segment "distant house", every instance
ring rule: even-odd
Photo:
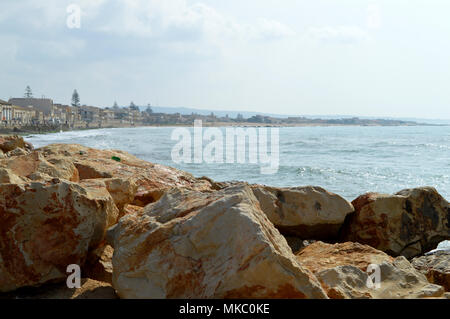
[[[27,107],[31,106],[38,110],[38,111],[43,112],[44,116],[47,117],[52,118],[54,111],[55,108],[52,99],[42,98],[13,98],[8,101],[12,104],[23,107]]]
[[[12,119],[13,114],[12,113],[12,104],[8,102],[1,100],[0,101],[0,110],[1,120],[3,123],[7,123],[11,121]]]
[[[107,122],[112,122],[115,118],[115,111],[111,109],[107,108],[106,108],[102,110],[101,111],[101,116],[102,120],[106,121]]]
[[[88,123],[93,122],[97,122],[101,120],[100,108],[92,106],[88,106],[84,105],[79,107],[78,108],[81,120],[86,122]]]
[[[22,107],[14,105],[12,105],[12,121],[16,124],[23,124],[21,125],[33,123],[32,122],[36,115],[36,112],[33,107]]]

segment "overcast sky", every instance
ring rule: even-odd
[[[288,114],[342,114],[434,118],[450,118],[450,1],[380,0],[201,0],[197,1],[183,0],[0,0],[0,99],[23,96],[25,86],[30,85],[35,95],[51,97],[58,103],[69,103],[73,89],[78,89],[82,104],[110,106],[116,101],[121,105],[128,105],[132,101],[139,105],[182,106],[213,109],[254,111]],[[67,6],[77,3],[82,11],[80,28],[69,28]]]

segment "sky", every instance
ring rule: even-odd
[[[73,90],[77,88],[82,104],[101,106],[129,105],[132,100],[136,105],[182,106],[206,109],[255,111],[268,113],[309,115],[340,115],[450,119],[450,18],[450,2],[446,0],[203,0],[196,1],[185,0],[0,0],[0,100],[23,96],[25,88],[28,84],[36,97],[51,97],[57,103],[69,104]]]

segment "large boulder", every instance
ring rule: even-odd
[[[15,174],[9,169],[0,167],[0,184],[20,184],[25,182],[29,179],[21,177]]]
[[[25,149],[31,147],[26,143],[22,137],[18,136],[0,136],[0,150],[4,152],[2,153],[7,153],[16,149],[19,148]]]
[[[173,187],[184,187],[202,191],[211,189],[211,185],[208,181],[195,178],[193,175],[170,167],[152,163],[139,159],[132,155],[126,152],[118,150],[99,150],[75,144],[53,144],[41,148],[37,150],[48,160],[55,157],[63,157],[70,160],[77,168],[80,180],[93,179],[121,179],[125,183],[136,184],[136,190],[132,197],[135,199],[129,204],[134,204],[140,206],[144,206],[159,199],[165,191]],[[115,183],[110,189],[113,189],[119,183]],[[123,202],[124,205],[128,203]]]
[[[380,264],[383,262],[393,262],[393,258],[385,253],[367,245],[363,245],[358,243],[347,242],[345,243],[329,244],[318,241],[306,247],[296,254],[298,261],[305,267],[315,273],[319,272],[323,270],[340,266],[351,265],[365,271],[370,264]]]
[[[332,244],[328,244],[321,242],[315,242],[303,249],[296,256],[301,265],[313,272],[319,280],[330,298],[336,299],[359,298],[401,298],[442,297],[444,292],[441,286],[429,284],[425,277],[413,268],[411,264],[403,257],[395,259],[383,252],[366,245],[351,242]],[[369,275],[374,269],[368,269],[370,265],[379,267],[380,273],[380,287],[368,285]]]
[[[1,160],[0,165],[10,170],[16,175],[24,177],[37,181],[43,181],[55,178],[65,179],[69,181],[78,182],[79,178],[78,171],[72,162],[68,159],[60,156],[47,159],[39,152],[35,151],[29,154]]]
[[[420,188],[403,190],[393,195],[370,193],[360,196],[352,202],[355,208],[355,213],[348,218],[343,228],[341,240],[346,241],[352,241],[370,245],[393,256],[401,255],[410,258],[420,255],[433,248],[441,241],[450,238],[450,205],[434,188],[428,187]]]
[[[92,179],[82,180],[79,185],[97,188],[106,188],[110,194],[113,199],[115,204],[119,211],[119,218],[125,214],[124,210],[127,205],[133,201],[137,190],[137,186],[134,179],[108,178],[104,178],[100,179]]]
[[[411,262],[414,267],[421,272],[426,276],[429,282],[443,286],[446,291],[450,293],[450,252],[441,251],[443,252],[439,252],[425,256],[418,257],[414,258]]]
[[[121,298],[326,298],[326,294],[312,273],[302,267],[296,260],[284,238],[261,210],[257,201],[249,187],[242,185],[214,192],[200,192],[183,188],[170,190],[158,202],[148,205],[142,213],[130,211],[110,232],[109,237],[113,238],[114,253],[113,258],[113,286]]]
[[[83,276],[103,282],[112,283],[112,272],[113,274],[112,260],[114,249],[109,245],[104,244],[89,252],[86,262],[82,271]]]
[[[96,247],[104,240],[106,229],[117,222],[118,212],[113,200],[106,189],[92,189],[64,180],[55,179],[45,182],[36,182],[17,184],[0,184],[0,292],[11,291],[24,286],[37,286],[47,282],[62,280],[67,276],[66,270],[68,265],[73,264],[83,265],[89,250]]]
[[[424,275],[414,269],[405,257],[401,256],[395,259],[392,263],[385,261],[378,265],[380,275],[379,288],[373,281],[366,272],[355,266],[351,265],[338,266],[320,271],[315,274],[328,294],[329,298],[336,299],[394,299],[417,298],[444,298],[444,290],[442,286],[429,283]],[[368,282],[372,282],[371,286]]]
[[[309,186],[305,187],[282,188],[278,188],[256,185],[252,185],[252,189],[254,194],[259,201],[262,210],[267,215],[269,219],[280,231],[283,235],[289,235],[304,239],[327,239],[336,238],[343,223],[347,215],[354,211],[353,205],[340,196],[336,194],[329,192],[322,188]]]

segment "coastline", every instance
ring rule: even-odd
[[[61,126],[61,125],[38,127],[10,128],[0,128],[0,135],[13,135],[24,136],[32,134],[34,135],[74,131],[78,131],[113,128],[129,128],[152,127],[192,127],[194,124],[177,123],[172,124],[142,124],[132,125],[132,124],[91,126],[71,128],[66,125]],[[450,126],[450,124],[436,124],[426,123],[404,124],[394,124],[390,125],[376,124],[342,124],[320,123],[271,124],[242,122],[235,123],[225,122],[203,122],[202,127],[247,127],[261,128],[265,127],[270,128],[309,127],[406,127],[427,126],[438,127],[445,126]]]

